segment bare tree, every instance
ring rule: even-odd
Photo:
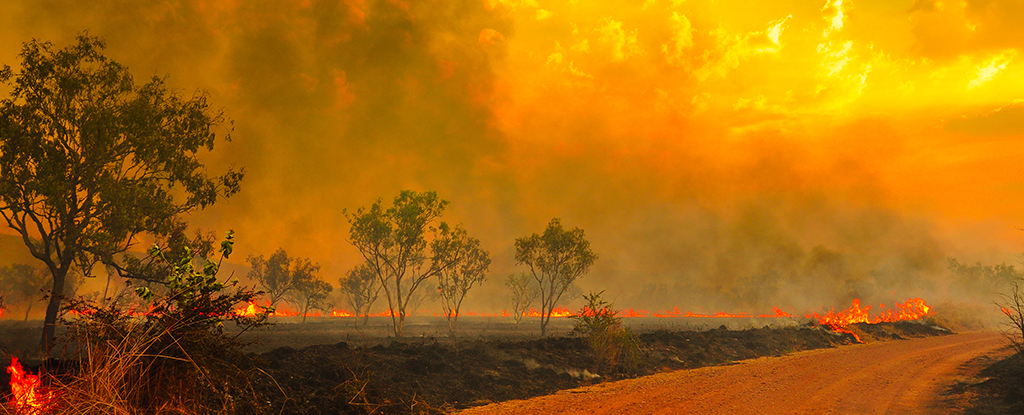
[[[538,286],[541,303],[541,336],[546,335],[546,328],[550,320],[552,310],[565,292],[575,281],[586,273],[598,256],[591,250],[582,229],[576,228],[568,231],[564,230],[559,219],[554,217],[542,234],[535,234],[515,240],[515,258],[517,264],[527,265]]]
[[[275,307],[287,294],[295,288],[294,279],[291,266],[292,260],[283,249],[279,248],[269,259],[264,259],[263,255],[255,256],[250,255],[247,259],[251,269],[247,276],[258,283],[268,296],[271,307]]]
[[[514,320],[517,326],[521,321],[523,316],[527,312],[539,293],[538,289],[534,286],[531,277],[523,272],[519,274],[512,274],[507,277],[506,286],[509,290],[509,299]]]
[[[455,327],[459,316],[461,305],[466,295],[474,284],[484,281],[491,261],[489,253],[481,248],[479,240],[468,236],[464,230],[458,228],[453,237],[453,243],[458,245],[458,249],[451,249],[457,255],[451,265],[438,273],[438,291],[442,301],[442,307],[448,322],[450,332],[454,334]]]
[[[315,275],[320,269],[319,264],[312,263],[307,259],[293,259],[294,266],[292,272],[292,281],[293,289],[290,294],[291,300],[298,308],[302,316],[302,322],[306,322],[306,314],[313,310],[327,310],[331,305],[325,301],[333,290],[332,286]]]
[[[364,263],[354,268],[348,272],[346,276],[339,279],[339,291],[344,295],[347,302],[353,309],[356,318],[356,324],[358,324],[358,317],[362,316],[362,323],[365,327],[367,323],[370,310],[373,304],[378,298],[381,288],[376,275],[370,266]]]
[[[1004,333],[1009,340],[1014,349],[1024,357],[1024,294],[1020,291],[1019,280],[1011,282],[1011,292],[1008,294],[1003,294],[1003,302],[999,305],[1003,313],[1007,316],[1010,321],[1008,330]]]

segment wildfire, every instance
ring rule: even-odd
[[[54,391],[47,390],[41,386],[41,382],[38,376],[27,372],[23,368],[16,357],[12,356],[12,360],[11,365],[7,368],[7,372],[11,375],[10,385],[12,392],[12,396],[10,402],[17,413],[27,415],[36,415],[41,414],[54,405],[55,397]]]
[[[826,315],[820,315],[816,313],[804,315],[808,318],[815,320],[821,325],[826,326],[834,331],[851,334],[860,342],[860,337],[846,327],[851,324],[875,324],[885,322],[893,322],[915,320],[919,319],[929,314],[931,308],[920,298],[912,298],[901,304],[897,302],[893,307],[886,310],[877,316],[872,318],[869,313],[871,306],[866,306],[862,309],[860,299],[854,299],[850,308],[836,312],[832,308]],[[883,303],[880,308],[885,308]]]
[[[1000,306],[1001,312],[1007,316],[1008,316],[1012,317],[1014,313],[1014,310],[1009,308],[1001,307]]]

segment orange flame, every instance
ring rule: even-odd
[[[1008,316],[1012,317],[1013,313],[1014,315],[1014,310],[1009,308],[1001,307],[1000,308],[1002,312],[1002,313]]]
[[[832,308],[826,315],[820,315],[816,313],[806,315],[807,318],[817,320],[820,325],[827,326],[834,331],[851,334],[860,341],[858,336],[845,327],[849,325],[858,323],[869,324],[876,324],[884,322],[892,322],[916,320],[926,316],[930,313],[930,308],[922,298],[912,298],[901,304],[897,302],[894,307],[890,308],[873,318],[869,314],[871,307],[867,306],[862,309],[860,299],[854,299],[850,308],[836,312]]]
[[[41,382],[38,376],[27,372],[23,368],[16,357],[12,356],[12,360],[11,365],[7,368],[7,372],[11,374],[10,386],[12,391],[11,404],[17,413],[28,415],[36,415],[44,413],[54,405],[55,397],[54,391],[47,390],[41,386]]]

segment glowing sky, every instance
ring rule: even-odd
[[[721,265],[730,254],[773,259],[790,240],[798,257],[809,257],[814,246],[871,258],[861,272],[891,263],[881,251],[928,252],[918,270],[941,272],[945,255],[963,254],[1002,259],[1020,247],[1024,190],[1019,168],[1024,149],[1024,24],[1024,3],[1011,0],[943,1],[843,0],[815,1],[614,1],[466,0],[436,1],[370,0],[267,2],[193,0],[83,2],[49,0],[2,3],[0,12],[0,62],[14,65],[21,42],[36,37],[64,45],[84,29],[107,40],[109,54],[142,77],[160,74],[182,90],[205,89],[235,122],[233,140],[210,156],[211,172],[224,163],[243,165],[248,173],[240,195],[192,218],[200,227],[239,231],[239,252],[268,254],[279,246],[324,264],[329,281],[356,263],[355,251],[343,241],[348,228],[341,212],[394,196],[401,189],[435,190],[453,202],[447,219],[465,224],[495,256],[494,281],[511,271],[511,239],[539,230],[553,216],[587,231],[601,257],[585,289],[619,286],[637,278],[659,287],[710,287],[723,293],[723,304],[750,303],[725,283],[705,284],[766,267],[761,261],[737,268]],[[757,244],[741,243],[746,228],[755,229]],[[909,294],[933,285],[903,282]],[[842,297],[852,290],[848,287],[824,295]],[[485,289],[498,293],[500,280]]]

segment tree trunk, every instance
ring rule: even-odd
[[[45,316],[42,337],[40,347],[40,351],[44,358],[50,357],[50,353],[54,345],[56,320],[60,307],[63,296],[64,289],[68,268],[63,269],[57,269],[53,276],[53,286],[50,294]]]
[[[34,303],[34,301],[31,301],[31,298],[28,302],[28,306],[25,313],[24,322],[27,322],[31,309]]]
[[[107,302],[108,291],[111,279],[114,272],[116,272],[114,267],[108,265],[106,268],[107,273],[107,277],[106,282],[101,300],[101,305],[106,306]]]
[[[367,309],[365,314],[361,317],[363,317],[363,322],[362,324],[365,328],[368,324],[369,312],[369,310]]]

